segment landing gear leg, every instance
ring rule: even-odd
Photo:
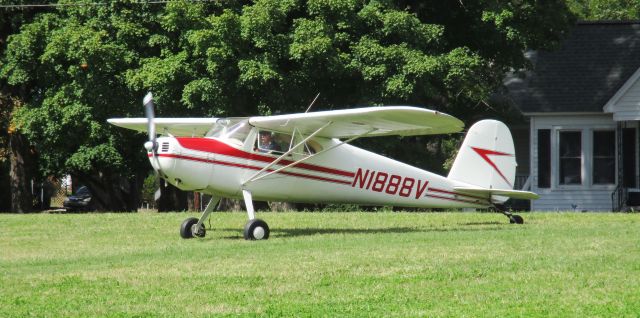
[[[219,202],[221,198],[212,197],[205,209],[205,210],[199,219],[195,218],[189,218],[184,221],[181,226],[180,233],[181,237],[186,239],[196,237],[205,237],[206,233],[206,230],[204,226],[204,223],[211,213],[215,208]]]
[[[523,224],[524,222],[523,218],[519,215],[515,214],[513,214],[505,209],[504,206],[497,206],[496,204],[495,208],[501,213],[509,218],[511,224]]]
[[[244,200],[248,215],[249,220],[246,224],[244,228],[244,236],[245,240],[265,240],[269,238],[270,231],[267,223],[262,220],[255,218],[255,214],[252,199],[252,195],[250,191],[243,189],[242,191]]]

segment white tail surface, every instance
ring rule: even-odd
[[[462,182],[482,188],[489,189],[501,189],[512,190],[515,177],[516,164],[514,144],[510,131],[504,123],[496,120],[483,120],[474,124],[469,130],[448,175],[449,179]]]

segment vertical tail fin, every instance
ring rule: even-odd
[[[513,189],[516,167],[515,150],[511,133],[505,124],[496,120],[483,120],[476,123],[470,128],[456,157],[448,176],[449,179],[463,182],[480,187],[490,189]]]

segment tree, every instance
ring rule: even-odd
[[[573,22],[563,1],[514,0],[510,1],[386,1],[330,0],[273,0],[210,2],[174,1],[165,5],[122,0],[101,5],[66,6],[37,17],[9,39],[0,74],[10,86],[26,88],[24,105],[16,114],[17,128],[30,138],[39,154],[41,174],[72,173],[88,184],[103,209],[132,209],[131,194],[136,193],[136,175],[147,169],[146,156],[141,146],[144,137],[106,125],[106,117],[141,116],[140,99],[148,89],[155,93],[158,116],[234,116],[303,111],[314,95],[322,93],[315,110],[365,105],[400,104],[423,105],[470,120],[488,111],[484,100],[499,86],[506,70],[527,67],[523,50],[552,47]],[[432,148],[443,157],[451,146],[447,139],[431,139],[416,137],[398,143],[392,138],[376,140],[372,147],[400,154],[394,156],[433,169],[424,159]]]
[[[97,208],[107,210],[134,210],[137,206],[137,195],[142,184],[138,182],[147,170],[144,160],[142,147],[129,147],[130,143],[142,145],[143,138],[120,130],[105,124],[108,117],[138,115],[142,113],[137,92],[130,91],[123,82],[127,71],[136,66],[140,52],[144,52],[145,24],[153,15],[147,11],[131,10],[126,2],[100,6],[61,7],[57,12],[40,14],[30,23],[23,26],[20,32],[9,37],[0,74],[11,87],[20,87],[24,92],[24,105],[14,113],[16,129],[26,135],[33,144],[39,155],[40,174],[44,176],[70,173],[91,189]]]
[[[0,182],[7,185],[9,191],[1,196],[0,210],[9,210],[20,213],[29,212],[33,206],[33,199],[31,191],[31,185],[37,168],[35,154],[26,136],[16,129],[13,120],[14,111],[22,104],[24,90],[21,86],[13,87],[0,80]],[[7,36],[19,30],[22,25],[30,22],[39,9],[33,8],[26,10],[5,9],[0,11],[0,56],[6,49]]]
[[[568,0],[567,4],[571,11],[582,20],[636,20],[640,18],[640,4],[638,1],[630,0],[590,0],[586,1]]]

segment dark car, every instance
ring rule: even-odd
[[[92,196],[90,190],[86,186],[82,186],[77,189],[75,194],[67,197],[63,203],[63,207],[68,211],[89,211],[93,209],[92,204]]]

